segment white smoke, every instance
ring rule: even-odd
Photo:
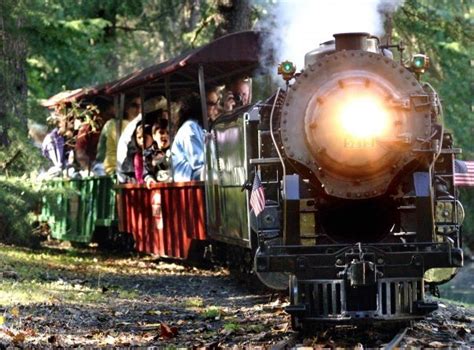
[[[404,0],[277,0],[270,7],[269,13],[258,26],[259,29],[269,32],[270,36],[266,44],[268,50],[272,49],[275,55],[274,59],[278,62],[289,60],[295,63],[298,69],[302,69],[304,65],[304,54],[318,47],[320,43],[333,39],[333,34],[348,32],[367,32],[373,35],[380,36],[384,34],[384,13],[393,13],[402,4]]]

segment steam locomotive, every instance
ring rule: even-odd
[[[283,62],[279,70],[287,84],[266,100],[238,108],[211,123],[206,142],[204,181],[154,184],[150,188],[136,184],[113,185],[112,178],[89,178],[52,181],[52,185],[73,186],[79,195],[71,199],[58,198],[58,203],[64,203],[63,219],[46,212],[57,238],[89,243],[94,232],[107,241],[117,214],[119,231],[133,237],[138,251],[183,259],[190,259],[193,246],[204,247],[207,256],[218,256],[245,269],[249,265],[264,284],[273,289],[289,289],[291,303],[288,308],[295,330],[314,324],[374,321],[395,321],[415,319],[436,309],[436,304],[425,300],[425,274],[429,269],[442,268],[449,279],[463,263],[460,230],[464,214],[454,183],[453,171],[456,154],[461,151],[454,147],[451,134],[443,129],[441,105],[436,90],[419,79],[429,63],[427,56],[417,55],[410,66],[392,59],[389,45],[381,45],[377,39],[365,33],[335,34],[335,41],[327,42],[305,56],[305,68],[297,73],[291,62]],[[77,99],[84,101],[103,95],[115,98],[115,105],[123,107],[126,93],[139,93],[143,101],[156,96],[165,96],[168,102],[190,91],[200,90],[206,127],[206,85],[221,85],[243,75],[250,76],[259,69],[258,51],[262,46],[260,33],[250,31],[230,34],[202,47],[134,73],[115,82],[84,90]],[[262,211],[256,212],[251,205],[252,194],[257,190],[266,193]],[[77,215],[85,225],[76,225]]]
[[[388,48],[366,33],[335,34],[335,41],[328,42],[306,55],[304,69],[298,74],[290,62],[284,62],[279,68],[288,85],[266,101],[245,107],[230,115],[220,117],[211,127],[212,142],[207,144],[206,191],[207,226],[209,239],[252,248],[254,268],[261,281],[271,288],[282,289],[289,287],[291,304],[286,310],[291,314],[293,327],[298,329],[314,323],[338,323],[364,321],[391,321],[415,319],[436,309],[436,303],[425,301],[424,273],[432,268],[448,268],[452,274],[463,265],[460,230],[464,214],[453,183],[454,156],[461,151],[453,147],[452,135],[443,128],[441,103],[436,92],[429,84],[419,80],[428,63],[427,56],[415,56],[411,67],[395,61]],[[257,216],[249,203],[255,176],[260,180],[265,193],[265,208]]]

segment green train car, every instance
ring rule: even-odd
[[[116,180],[112,177],[104,176],[102,177],[90,177],[79,179],[58,178],[49,180],[44,183],[47,188],[63,190],[55,196],[43,199],[41,215],[41,221],[47,222],[51,231],[51,237],[55,239],[87,244],[93,242],[103,243],[110,242],[117,230],[113,229],[117,226],[115,191],[114,186]]]

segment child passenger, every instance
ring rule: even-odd
[[[170,163],[170,142],[168,130],[168,121],[165,119],[161,119],[152,125],[152,134],[153,142],[151,146],[144,151],[144,179],[147,185],[158,182],[169,182],[171,178],[169,171]]]

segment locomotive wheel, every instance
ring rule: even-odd
[[[298,302],[298,289],[296,276],[292,275],[291,275],[289,279],[289,291],[290,305],[296,305]],[[296,316],[295,315],[291,315],[291,325],[293,330],[296,331],[302,331],[303,329],[300,319]]]
[[[288,286],[288,278],[289,278],[287,273],[279,272],[257,272],[256,263],[256,256],[258,253],[260,248],[258,248],[254,256],[254,263],[253,270],[261,282],[267,287],[275,290],[282,291],[287,290]]]

